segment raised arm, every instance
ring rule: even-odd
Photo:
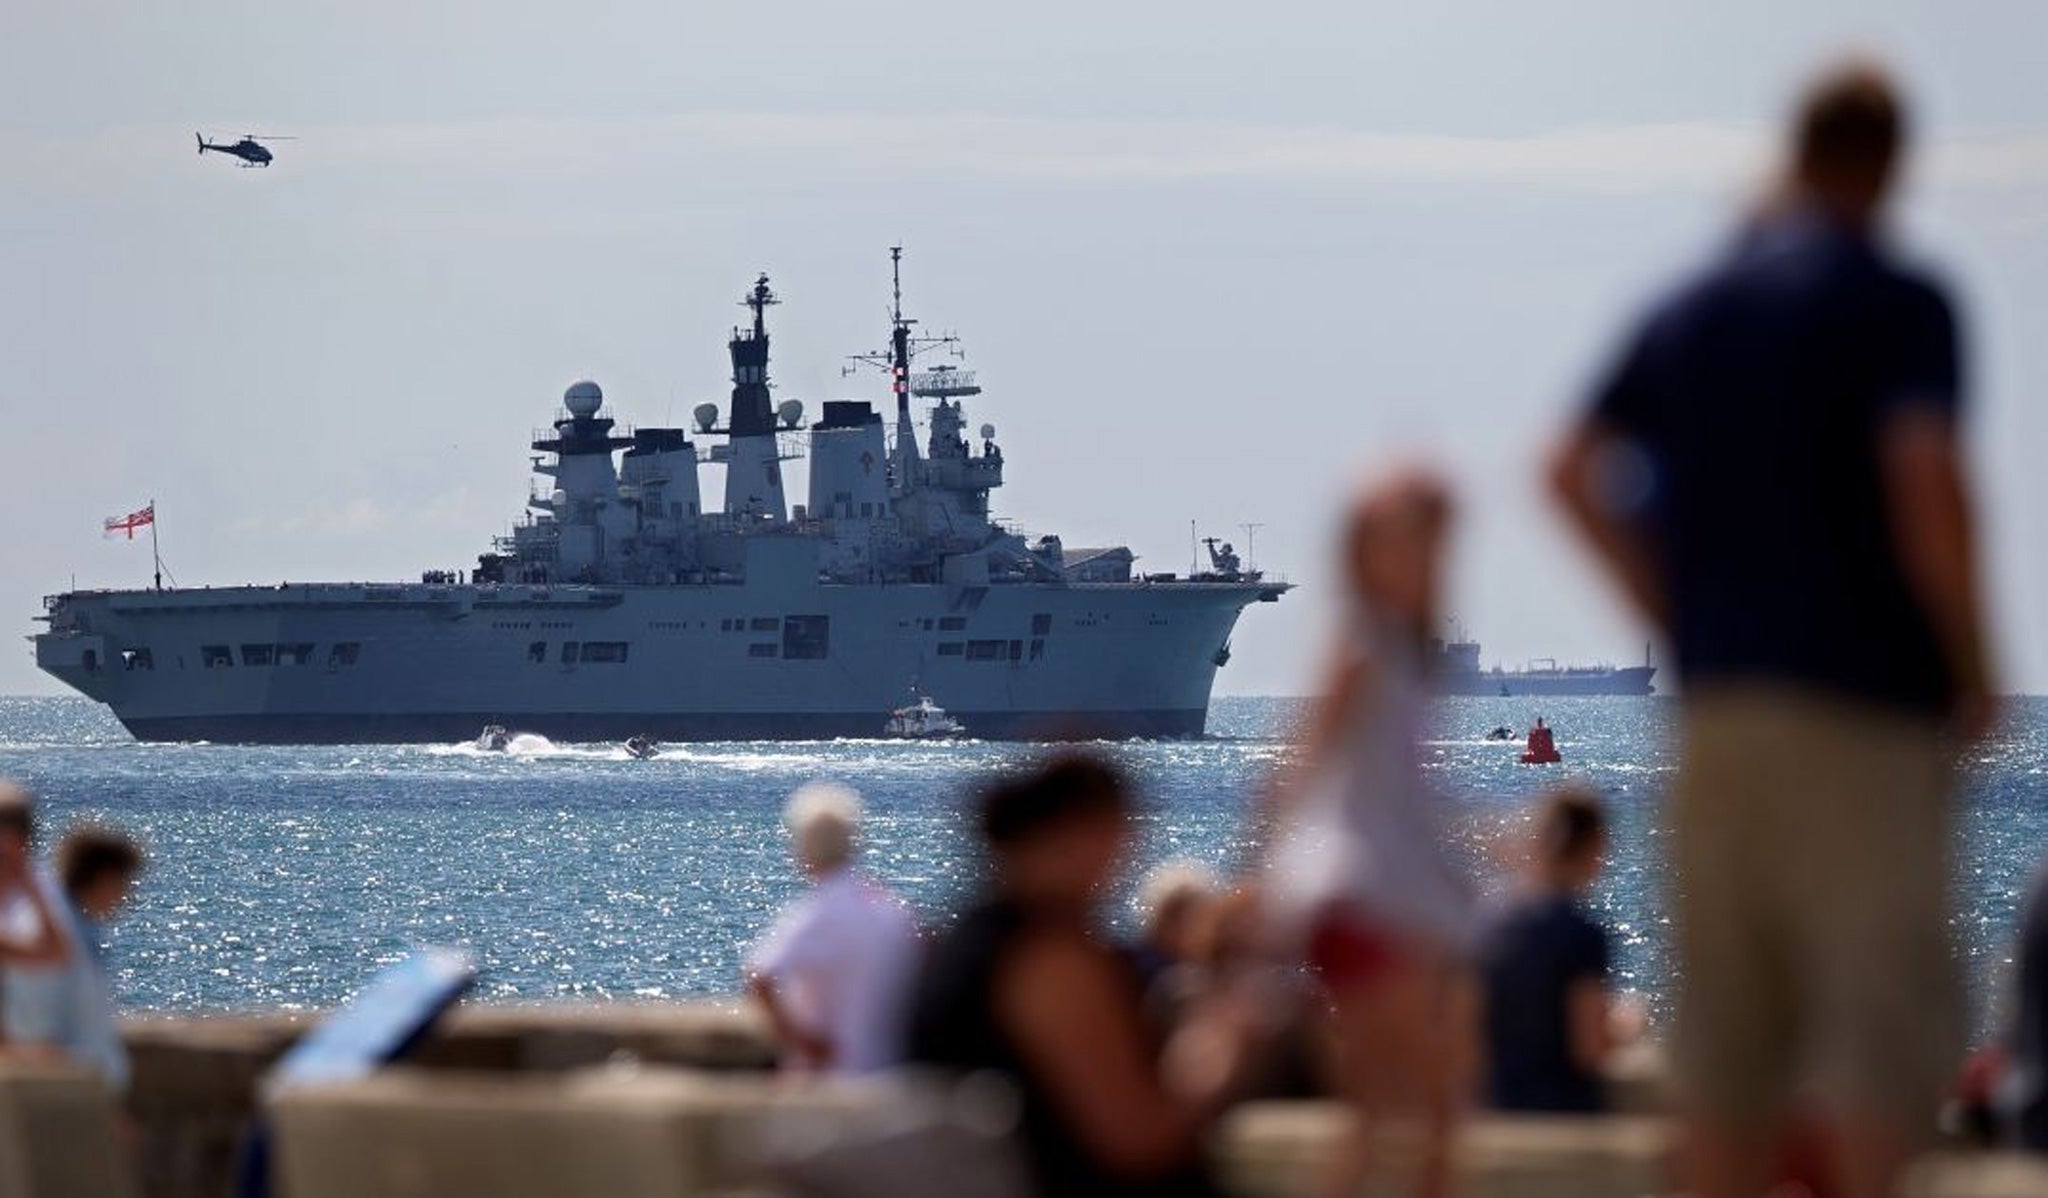
[[[1933,407],[1903,407],[1887,417],[1880,430],[1879,459],[1894,547],[1911,588],[1936,629],[1955,687],[1956,717],[1963,732],[1973,738],[1987,732],[1993,709],[1991,679],[1979,594],[1976,540],[1969,483],[1952,417]]]
[[[23,940],[0,936],[0,964],[23,965],[57,965],[68,959],[69,948],[53,914],[50,910],[43,889],[33,877],[23,876],[10,886],[0,882],[0,897],[11,891],[24,895],[35,918],[36,934]]]
[[[1616,476],[1636,450],[1597,420],[1592,418],[1577,425],[1551,455],[1548,472],[1550,487],[1570,526],[1578,533],[1637,609],[1659,632],[1670,633],[1671,604],[1656,563],[1656,547],[1637,514],[1621,510]]]

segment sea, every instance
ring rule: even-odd
[[[981,870],[963,812],[981,784],[1047,750],[1006,743],[854,741],[677,745],[644,762],[606,744],[558,744],[524,734],[503,754],[464,745],[266,746],[137,743],[99,706],[80,698],[0,698],[0,775],[24,780],[41,797],[44,841],[80,820],[120,825],[145,841],[151,860],[129,912],[109,929],[107,950],[122,1003],[132,1010],[317,1009],[342,1001],[379,968],[424,945],[461,945],[480,963],[482,1001],[651,1000],[735,994],[746,948],[799,888],[779,818],[788,793],[811,779],[841,780],[864,796],[864,865],[938,926],[975,890]],[[1616,985],[1641,997],[1655,1025],[1667,1019],[1674,975],[1658,799],[1672,779],[1675,699],[1617,698],[1444,698],[1423,755],[1467,854],[1497,886],[1524,834],[1529,805],[1560,783],[1584,783],[1606,798],[1613,827],[1610,861],[1592,901],[1614,934]],[[1292,756],[1305,702],[1284,698],[1217,698],[1205,739],[1090,745],[1119,762],[1143,790],[1141,829],[1126,880],[1104,905],[1112,928],[1129,929],[1131,878],[1162,860],[1190,859],[1227,874],[1245,866],[1252,804]],[[2011,963],[2015,911],[2048,841],[2048,698],[2014,699],[1999,731],[1971,755],[1957,815],[1954,933],[1980,1033],[1995,1025]],[[1524,729],[1540,714],[1555,728],[1563,765],[1521,766],[1518,743],[1485,739],[1494,726]]]

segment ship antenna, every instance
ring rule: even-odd
[[[893,323],[899,325],[905,323],[902,314],[900,268],[903,248],[900,244],[890,247],[892,266],[892,293],[893,297],[892,318]]]
[[[850,365],[842,369],[842,375],[851,374],[862,365],[881,369],[889,375],[897,416],[896,461],[898,486],[909,486],[917,453],[910,405],[913,394],[943,399],[980,393],[970,380],[948,380],[932,382],[921,390],[911,374],[912,363],[919,355],[935,349],[946,349],[958,355],[958,337],[952,333],[919,334],[912,331],[919,322],[904,315],[902,305],[901,264],[904,246],[890,245],[892,282],[891,329],[889,344],[883,349],[849,356]]]
[[[742,306],[750,308],[753,314],[753,331],[757,338],[765,335],[765,322],[764,315],[765,307],[778,304],[779,300],[770,289],[767,273],[760,273],[753,288],[742,300]]]

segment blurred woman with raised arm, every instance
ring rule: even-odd
[[[1421,1195],[1441,1195],[1448,1189],[1448,1153],[1461,1074],[1469,1059],[1471,999],[1465,976],[1474,933],[1472,887],[1450,850],[1438,799],[1424,783],[1416,756],[1429,696],[1429,657],[1451,504],[1440,482],[1410,473],[1372,489],[1355,506],[1345,534],[1346,628],[1332,655],[1332,675],[1298,770],[1279,785],[1268,808],[1263,886],[1280,942],[1311,964],[1328,990],[1335,1012],[1339,1084],[1356,1112],[1357,1128],[1333,1169],[1331,1193],[1355,1194],[1367,1172],[1375,1124],[1387,1114],[1421,1114],[1426,1133],[1414,1185]]]

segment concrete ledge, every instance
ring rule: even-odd
[[[765,1076],[616,1067],[527,1075],[396,1068],[371,1079],[288,1094],[276,1107],[278,1181],[289,1198],[415,1198],[469,1192],[509,1198],[585,1192],[625,1198],[775,1193],[769,1162],[853,1130],[872,1132],[916,1099],[917,1091],[884,1083],[794,1083]],[[1467,1198],[1638,1198],[1679,1193],[1673,1170],[1677,1129],[1669,1119],[1654,1116],[1522,1117],[1479,1115],[1464,1123],[1454,1148],[1457,1192]],[[1352,1130],[1347,1111],[1333,1102],[1250,1104],[1230,1114],[1213,1145],[1227,1191],[1242,1198],[1305,1198],[1327,1192],[1327,1170],[1338,1144]],[[1916,1167],[1903,1198],[2020,1198],[2048,1194],[2048,1164],[2010,1156],[1933,1156]],[[1394,1121],[1378,1131],[1374,1149],[1385,1166],[1362,1193],[1376,1198],[1409,1193],[1403,1168],[1415,1159],[1416,1127]],[[933,1178],[931,1193],[945,1193],[945,1178]]]
[[[793,1084],[766,1078],[645,1069],[601,1069],[532,1077],[406,1069],[358,1082],[301,1091],[281,1099],[275,1111],[279,1186],[293,1198],[395,1198],[468,1192],[511,1198],[578,1192],[621,1196],[726,1194],[772,1188],[768,1165],[776,1149],[879,1123],[911,1092],[874,1084]],[[1466,1125],[1457,1146],[1460,1193],[1477,1198],[1627,1198],[1672,1192],[1669,1167],[1674,1131],[1666,1120],[1642,1117],[1566,1119],[1484,1117]],[[1247,1106],[1226,1120],[1216,1144],[1230,1192],[1252,1198],[1321,1194],[1332,1151],[1351,1126],[1345,1111],[1334,1103],[1275,1103]],[[1395,1124],[1382,1133],[1379,1148],[1390,1165],[1414,1159],[1413,1128]],[[1393,1173],[1370,1194],[1406,1192]]]
[[[2048,1193],[2048,1160],[2009,1153],[1981,1155],[1941,1154],[1917,1162],[1901,1187],[1902,1198],[2041,1198]]]
[[[1620,1114],[1672,1114],[1676,1109],[1676,1088],[1664,1047],[1655,1041],[1644,1040],[1620,1049],[1609,1063],[1606,1073],[1606,1095],[1613,1112]]]
[[[767,1148],[776,1134],[826,1134],[875,1110],[882,1099],[873,1087],[821,1085],[794,1086],[773,1080],[655,1069],[605,1069],[544,1076],[515,1076],[397,1068],[361,1082],[309,1088],[283,1096],[274,1106],[277,1182],[289,1198],[409,1198],[464,1193],[516,1198],[599,1193],[614,1198],[724,1194],[765,1187]]]
[[[1482,1114],[1463,1123],[1453,1150],[1457,1192],[1468,1198],[1628,1198],[1671,1192],[1676,1129],[1667,1119],[1646,1116],[1516,1117]],[[1251,1103],[1227,1116],[1217,1136],[1216,1153],[1222,1177],[1232,1193],[1249,1198],[1290,1198],[1327,1193],[1329,1164],[1338,1143],[1352,1132],[1349,1115],[1341,1106],[1328,1102]],[[1411,1123],[1391,1122],[1376,1131],[1372,1156],[1384,1166],[1364,1193],[1376,1196],[1409,1193],[1405,1179],[1416,1158],[1417,1130]]]
[[[113,1094],[97,1076],[56,1063],[0,1058],[0,1198],[133,1198],[137,1190],[128,1155],[119,1135],[117,1109]]]
[[[133,1018],[122,1026],[134,1067],[128,1106],[137,1120],[142,1173],[148,1198],[216,1198],[231,1191],[236,1157],[253,1113],[258,1081],[319,1015],[266,1013]],[[466,1006],[451,1013],[421,1051],[419,1062],[433,1067],[507,1071],[553,1071],[605,1062],[621,1055],[645,1062],[714,1070],[765,1070],[773,1064],[773,1050],[760,1017],[734,1002]]]
[[[528,1104],[550,1102],[549,1076],[619,1061],[724,1073],[765,1073],[775,1059],[764,1023],[751,1008],[735,1000],[663,1003],[469,1005],[451,1013],[415,1061],[422,1068],[495,1074],[497,1084],[520,1084]],[[137,1122],[141,1172],[147,1198],[214,1198],[230,1192],[236,1158],[254,1110],[256,1088],[261,1078],[318,1015],[256,1013],[137,1018],[123,1026],[135,1066],[129,1104]],[[1248,1109],[1231,1124],[1255,1136],[1236,1157],[1251,1193],[1300,1192],[1266,1187],[1313,1173],[1329,1143],[1314,1144],[1313,1113],[1283,1117],[1281,1107]],[[1623,1113],[1659,1112],[1669,1108],[1669,1091],[1661,1056],[1652,1044],[1625,1053],[1613,1072],[1610,1095]],[[741,1079],[721,1087],[721,1101],[743,1103],[760,1094]]]

